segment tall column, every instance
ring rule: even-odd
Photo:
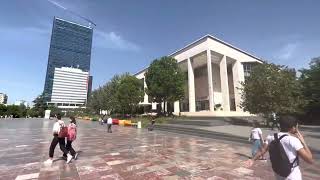
[[[152,101],[151,106],[152,104],[152,110],[156,110],[157,108],[157,103],[153,103]]]
[[[213,86],[212,69],[211,52],[210,50],[207,50],[207,68],[208,74],[207,72],[208,76],[208,84],[209,100],[209,109],[210,111],[214,111],[214,101]]]
[[[223,56],[221,61],[220,62],[220,71],[221,85],[222,99],[222,103],[223,111],[230,111],[229,94],[228,78],[227,67],[226,56]]]
[[[195,90],[194,75],[194,71],[192,65],[191,59],[189,58],[187,59],[188,63],[188,83],[189,99],[189,112],[195,112],[196,108],[195,107]]]
[[[179,101],[175,101],[174,104],[174,112],[175,114],[179,114],[180,110],[180,102]]]
[[[148,103],[148,96],[145,92],[145,90],[147,87],[145,79],[145,77],[143,78],[144,84],[144,103]]]
[[[243,66],[241,62],[237,60],[233,65],[232,69],[233,73],[234,92],[235,97],[235,101],[236,111],[238,111],[242,112],[244,110],[240,107],[241,99],[241,90],[238,88],[241,88],[241,82],[245,81],[244,80],[244,73]]]

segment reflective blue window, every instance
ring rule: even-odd
[[[51,96],[54,74],[54,69],[57,67],[75,67],[83,70],[84,71],[90,71],[90,63],[91,55],[92,39],[93,29],[88,27],[84,26],[57,18],[54,18],[50,45],[48,61],[46,77],[44,91],[46,99],[50,102],[50,96]]]

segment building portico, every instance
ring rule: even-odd
[[[241,92],[239,89],[246,76],[250,74],[251,66],[256,63],[261,63],[260,59],[246,52],[220,40],[210,35],[206,35],[198,40],[175,52],[169,55],[170,56],[176,59],[182,71],[186,73],[187,80],[185,86],[186,92],[184,100],[174,102],[174,114],[196,115],[207,114],[207,115],[222,114],[226,115],[231,114],[245,114],[240,106],[241,98]],[[148,70],[146,69],[136,74],[136,77],[140,79],[144,79],[144,73]],[[145,96],[143,104],[150,103]]]

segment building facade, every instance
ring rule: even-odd
[[[81,70],[82,69],[63,67],[61,68],[55,68],[53,82],[51,100],[48,104],[57,106],[59,108],[66,108],[64,109],[73,108],[77,108],[81,107],[86,103],[87,99],[88,85],[89,77],[89,73]]]
[[[177,60],[182,71],[186,73],[187,79],[185,84],[186,88],[185,98],[183,100],[174,102],[173,107],[175,114],[192,115],[214,116],[215,115],[249,115],[240,108],[241,98],[240,83],[244,81],[246,76],[250,75],[251,68],[256,64],[262,62],[259,58],[244,51],[221,40],[210,35],[207,35],[181,49],[180,49],[169,55]],[[142,103],[142,105],[150,105],[153,109],[157,108],[155,104],[150,102],[146,94]],[[147,70],[147,68],[135,74],[138,79],[144,79],[144,75]]]
[[[8,96],[6,94],[2,93],[0,93],[0,104],[7,104]]]
[[[82,70],[86,72],[90,72],[90,63],[91,55],[92,39],[93,31],[92,27],[83,25],[68,21],[55,17],[53,21],[53,25],[50,45],[48,61],[45,83],[44,90],[44,95],[47,102],[51,101],[53,84],[54,74],[55,68],[68,67],[74,67]]]

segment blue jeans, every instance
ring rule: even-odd
[[[259,139],[254,139],[252,145],[252,152],[251,150],[252,154],[252,157],[254,157],[261,147],[261,140]]]

